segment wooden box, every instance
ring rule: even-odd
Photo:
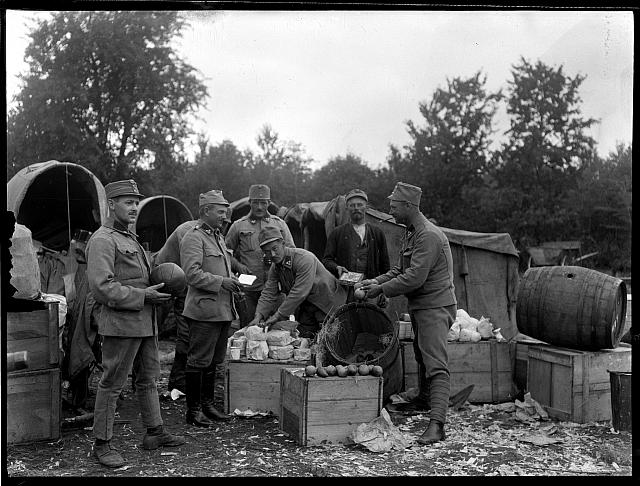
[[[8,444],[15,444],[46,440],[57,440],[60,436],[61,396],[60,381],[60,372],[58,368],[52,368],[47,370],[7,373],[7,424],[6,435]]]
[[[270,359],[260,361],[245,359],[227,361],[224,401],[226,413],[232,413],[236,408],[242,411],[249,409],[255,412],[270,412],[277,416],[280,412],[280,373],[283,368],[298,368],[306,366],[307,362],[289,360],[285,361]]]
[[[402,341],[410,341],[414,340],[414,334],[411,323],[410,321],[405,321],[401,320],[396,322],[398,326],[398,339]]]
[[[362,423],[367,423],[379,416],[382,409],[383,393],[383,377],[369,376],[325,377],[306,377],[302,368],[296,369],[282,369],[281,374],[281,410],[279,422],[280,430],[287,433],[299,444],[305,446],[320,445],[324,443],[342,443],[347,442],[355,428]]]
[[[611,399],[609,371],[631,371],[631,347],[619,347],[611,350],[583,351],[551,346],[529,346],[528,389],[532,398],[542,405],[550,416],[561,420],[581,423],[611,420]]]
[[[58,302],[45,303],[46,308],[42,310],[36,310],[29,312],[7,312],[7,353],[27,351],[27,369],[31,371],[42,370],[57,366],[60,360],[60,356],[58,332]]]
[[[516,345],[516,357],[514,369],[514,384],[516,388],[516,392],[522,392],[526,393],[528,389],[527,383],[528,363],[528,350],[531,345],[544,346],[548,346],[548,344],[544,342],[523,334],[519,334],[515,337]]]
[[[469,342],[448,342],[447,348],[449,361],[450,381],[451,386],[450,391],[452,395],[469,385],[474,384],[474,389],[467,400],[473,403],[498,403],[513,399],[515,392],[513,382],[513,376],[516,350],[515,343],[507,342],[500,342],[492,339],[475,343]],[[418,387],[418,369],[412,342],[403,342],[402,347],[404,380],[404,391],[414,387]]]

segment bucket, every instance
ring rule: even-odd
[[[388,398],[393,394],[401,391],[403,382],[402,365],[397,329],[385,312],[374,304],[367,302],[352,302],[341,306],[327,316],[323,324],[322,343],[327,352],[325,365],[331,364],[335,365],[364,364],[381,366],[383,370],[383,402],[387,402]],[[365,333],[377,337],[378,349],[367,356],[354,356],[354,346]]]
[[[522,333],[556,346],[588,351],[616,348],[620,342],[624,328],[627,303],[626,285],[623,280],[597,271],[575,266],[549,266],[529,268],[521,279],[517,298],[516,317],[518,330]]]
[[[611,397],[612,427],[616,430],[632,431],[632,408],[631,399],[632,395],[631,388],[632,383],[631,372],[608,371],[610,376]]]

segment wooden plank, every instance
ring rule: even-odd
[[[306,431],[306,436],[304,442],[300,445],[309,446],[317,446],[325,444],[330,444],[345,443],[359,424],[325,424],[321,425],[318,424],[314,425],[309,425]]]
[[[307,409],[307,426],[319,424],[331,425],[334,424],[346,424],[368,422],[378,416],[378,403],[377,399],[364,399],[360,400],[330,400],[318,402],[308,402]]]
[[[12,373],[7,375],[7,426],[6,435],[8,444],[18,444],[44,440],[54,440],[60,437],[61,392],[60,387],[60,372],[57,367],[45,370]]]
[[[7,312],[7,331],[6,335],[7,347],[7,352],[27,351],[28,370],[32,371],[43,370],[58,366],[60,359],[61,352],[59,348],[58,325],[58,302],[45,303],[47,308],[28,312]]]
[[[331,377],[323,378],[315,377],[307,379],[308,387],[308,394],[307,398],[309,402],[332,400],[342,400],[372,398],[377,398],[379,387],[382,377],[366,376],[350,376],[346,377]]]

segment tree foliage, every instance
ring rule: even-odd
[[[438,88],[429,101],[418,104],[424,120],[424,125],[407,121],[408,132],[412,140],[403,153],[393,148],[389,162],[392,169],[400,180],[411,181],[423,188],[422,206],[429,215],[441,223],[450,224],[460,216],[466,213],[461,205],[462,195],[467,187],[472,187],[482,181],[481,177],[486,171],[490,156],[489,147],[491,139],[493,119],[502,96],[500,92],[488,93],[486,89],[486,76],[479,72],[467,79],[457,77],[447,81],[446,89]]]
[[[521,57],[520,63],[512,68],[513,79],[508,82],[508,97],[507,112],[510,116],[510,128],[507,132],[508,139],[495,157],[493,175],[497,181],[498,200],[503,199],[506,193],[512,195],[506,199],[510,213],[503,221],[504,228],[517,239],[526,236],[535,243],[547,239],[569,239],[580,231],[575,207],[568,207],[565,203],[566,193],[575,190],[585,168],[589,167],[596,158],[595,141],[586,132],[597,120],[581,117],[579,88],[585,77],[578,75],[572,78],[564,73],[562,66],[556,68],[550,67],[539,61],[534,65]]]
[[[313,173],[313,177],[312,188],[310,192],[312,201],[328,201],[339,195],[344,195],[351,190],[358,187],[368,193],[373,188],[375,181],[375,172],[360,157],[348,152],[345,156],[337,156],[331,159],[324,165]]]
[[[48,20],[41,22],[30,35],[31,41],[25,52],[29,70],[22,78],[23,87],[8,118],[8,177],[30,163],[53,159],[73,162],[86,166],[103,182],[130,177],[136,168],[152,168],[158,157],[166,164],[179,159],[185,137],[190,134],[190,117],[202,104],[207,95],[207,90],[194,68],[181,59],[170,45],[170,41],[180,35],[184,22],[176,11],[121,12],[117,11],[87,12],[57,12]]]

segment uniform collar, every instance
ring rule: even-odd
[[[281,266],[290,269],[292,268],[292,257],[293,253],[290,248],[285,246],[284,251],[284,257],[282,263],[278,264]]]
[[[200,219],[199,219],[195,227],[195,229],[199,229],[209,235],[213,235],[217,236],[220,232],[218,228],[213,228],[207,224],[207,223]]]
[[[128,235],[132,235],[137,238],[137,234],[130,230],[128,225],[124,225],[112,217],[108,217],[104,225],[114,230]]]
[[[248,217],[247,218],[251,224],[256,224],[258,220],[257,218],[253,218],[250,212],[246,217]],[[267,211],[266,215],[262,218],[260,219],[263,221],[268,222],[271,220],[272,216],[268,211]]]

